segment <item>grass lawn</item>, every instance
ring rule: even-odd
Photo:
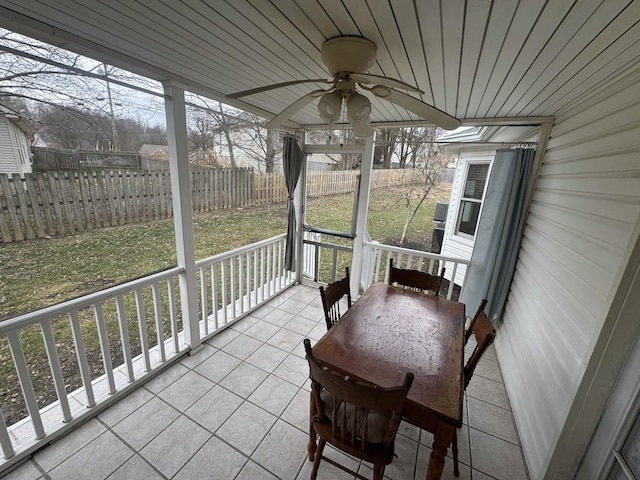
[[[78,233],[67,237],[11,243],[0,246],[0,321],[89,293],[173,266],[176,260],[173,220],[166,220]],[[220,211],[194,215],[196,259],[201,259],[286,232],[286,204]],[[399,188],[373,191],[370,202],[368,228],[372,239],[389,244],[398,244],[406,216],[405,190]],[[351,231],[352,194],[312,199],[307,206],[307,223],[329,229]],[[41,407],[55,399],[40,330],[35,328],[21,331],[21,337]],[[9,425],[26,414],[6,337],[0,340],[0,406]],[[429,250],[434,225],[432,221],[436,200],[448,201],[451,184],[443,184],[432,192],[411,225],[406,247]],[[67,355],[70,363],[74,362],[73,342],[69,332],[61,329],[55,333],[62,362]],[[101,364],[94,321],[88,322],[85,341],[90,352],[93,347],[96,364]],[[348,262],[348,258],[340,258],[340,272]],[[150,330],[150,337],[156,334]]]

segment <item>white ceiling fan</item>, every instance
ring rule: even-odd
[[[356,90],[356,86],[371,93],[376,97],[390,102],[412,112],[446,130],[453,130],[460,126],[460,121],[455,117],[397,89],[423,94],[418,88],[397,79],[364,73],[373,65],[376,55],[376,45],[366,38],[351,36],[340,36],[327,41],[322,45],[321,58],[334,80],[318,79],[295,80],[256,88],[226,95],[227,98],[238,98],[270,90],[303,83],[323,83],[330,84],[329,88],[313,90],[291,104],[267,123],[265,128],[276,128],[291,116],[319,97],[318,108],[320,117],[329,124],[333,124],[340,118],[343,102],[345,102],[347,117],[354,130],[355,135],[361,137],[371,136],[373,132],[369,117],[372,108],[369,99]]]

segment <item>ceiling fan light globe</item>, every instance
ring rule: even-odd
[[[325,94],[321,97],[318,103],[318,109],[320,117],[326,122],[331,124],[338,120],[340,116],[342,105],[342,97],[336,90]]]
[[[360,120],[369,118],[371,111],[371,105],[368,98],[358,93],[352,93],[347,100],[347,117],[351,123],[360,121]]]
[[[356,137],[363,138],[372,136],[374,132],[368,117],[366,117],[356,121],[352,121],[350,122]]]

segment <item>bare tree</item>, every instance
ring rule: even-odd
[[[396,128],[390,128],[388,129],[383,129],[378,132],[376,139],[376,145],[374,153],[374,164],[379,165],[383,168],[387,169],[391,168],[391,160],[397,144],[400,129]]]
[[[243,128],[238,129],[239,136],[235,144],[235,146],[251,159],[257,166],[259,172],[272,173],[275,171],[275,160],[278,152],[279,140],[279,131],[274,129],[266,129],[261,126],[261,121],[259,117],[253,114],[243,112],[242,117],[245,121]]]
[[[132,141],[131,120],[137,126],[144,126],[146,122],[132,120],[136,115],[145,110],[159,118],[157,110],[163,108],[160,97],[132,95],[132,92],[151,92],[160,90],[158,83],[45,43],[5,30],[0,29],[0,102],[23,100],[38,134],[42,137],[49,136],[65,140],[56,142],[72,147],[67,143],[74,135],[81,142],[72,148],[132,149],[137,142]],[[69,128],[72,134],[54,130]],[[120,146],[119,138],[130,138]],[[60,114],[54,115],[51,109],[57,109]]]

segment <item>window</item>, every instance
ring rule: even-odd
[[[469,164],[468,167],[460,204],[458,219],[457,233],[473,236],[474,237],[480,212],[489,168],[489,164],[485,163],[481,164]]]

